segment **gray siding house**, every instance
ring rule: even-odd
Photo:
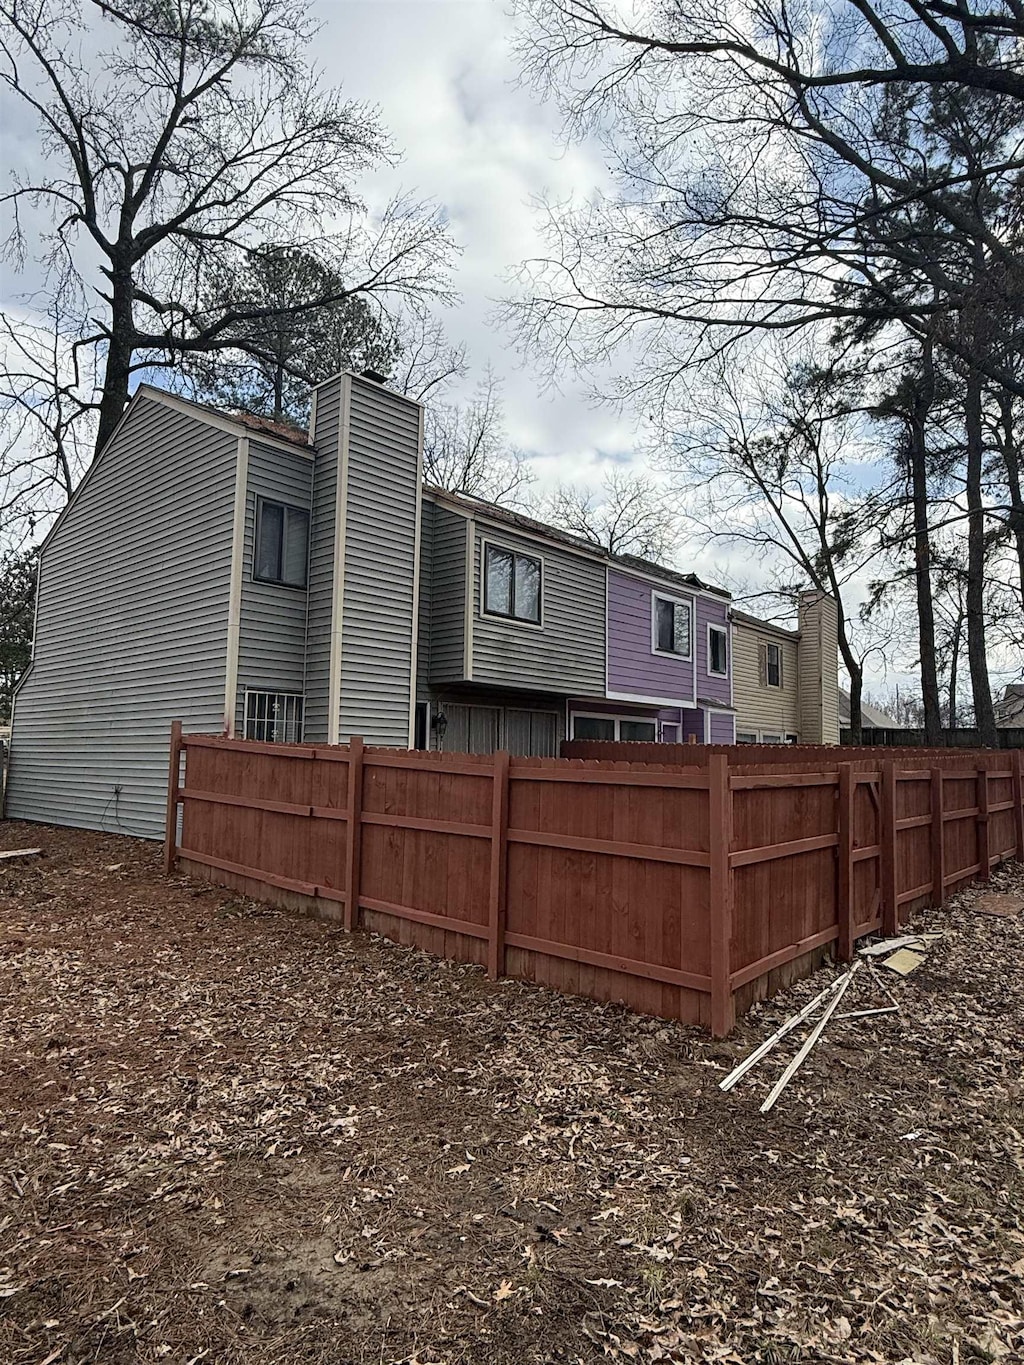
[[[622,557],[503,508],[423,484],[422,409],[368,375],[343,374],[314,390],[310,433],[200,406],[143,385],[41,548],[34,657],[16,692],[6,815],[158,837],[163,830],[168,732],[175,717],[189,730],[281,742],[339,743],[358,733],[370,744],[554,756],[562,739],[733,740],[733,631],[728,594],[691,576]]]

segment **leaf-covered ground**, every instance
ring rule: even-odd
[[[757,1107],[794,1048],[786,1045],[728,1095],[716,1085],[732,1064],[836,974],[831,966],[752,1013],[724,1045],[689,1029],[511,982],[488,983],[482,972],[284,913],[160,871],[156,846],[113,836],[8,823],[0,828],[0,847],[45,846],[45,858],[0,866],[0,1360],[46,1365],[134,1361],[499,1365],[610,1360],[667,1361],[1006,1362],[1024,1360],[1024,921],[974,913],[975,890],[916,924],[947,931],[912,978],[887,980],[902,1013],[834,1024],[769,1116]],[[862,969],[842,1008],[886,1002],[874,973]],[[1020,867],[995,875],[1005,889],[1024,889]]]

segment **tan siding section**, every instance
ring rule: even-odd
[[[800,734],[798,640],[770,630],[762,631],[743,622],[736,621],[733,627],[734,703],[736,709],[736,732]],[[760,683],[759,664],[759,646],[770,641],[781,645],[782,653],[782,687],[771,687]]]

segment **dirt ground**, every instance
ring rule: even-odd
[[[42,844],[45,857],[0,865],[0,1360],[46,1365],[92,1362],[330,1362],[334,1365],[528,1365],[532,1362],[651,1361],[1010,1362],[1024,1357],[1024,921],[977,914],[973,889],[916,923],[946,931],[913,977],[887,980],[901,1013],[834,1024],[769,1116],[757,1108],[796,1045],[788,1042],[728,1095],[716,1085],[734,1063],[837,973],[829,966],[747,1017],[724,1045],[686,1028],[533,988],[269,908],[197,882],[162,876],[156,846],[120,837],[11,823],[0,826],[0,848]],[[844,1010],[887,1001],[867,967],[847,995]],[[996,873],[995,884],[1024,891],[1021,867]]]

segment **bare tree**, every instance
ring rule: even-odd
[[[426,406],[424,436],[424,479],[441,488],[498,503],[513,505],[522,503],[533,480],[532,471],[520,452],[509,446],[504,425],[504,411],[499,380],[489,370],[468,403],[436,402]]]
[[[545,505],[545,516],[553,523],[615,554],[632,555],[657,563],[670,563],[678,540],[678,515],[672,491],[649,477],[613,466],[605,475],[600,490],[577,484],[560,484]]]
[[[781,346],[721,361],[716,371],[687,397],[687,424],[679,424],[673,449],[660,462],[680,480],[682,516],[706,544],[727,545],[763,572],[768,586],[764,594],[793,605],[800,590],[809,586],[831,594],[838,606],[839,652],[849,678],[853,740],[859,742],[865,657],[881,648],[878,629],[871,628],[867,642],[858,643],[858,588],[878,552],[878,540],[866,532],[877,523],[877,513],[861,489],[864,462],[876,458],[858,425],[858,416],[844,389],[847,381],[840,368],[818,367],[810,346],[802,359]]]
[[[1019,333],[1024,301],[1024,256],[1016,239],[977,211],[971,188],[999,181],[1011,195],[1024,162],[1024,88],[1015,45],[1024,29],[1024,13],[1000,2],[981,16],[899,0],[892,6],[871,1],[835,8],[746,0],[727,12],[714,0],[636,4],[626,24],[613,0],[521,0],[524,71],[562,103],[570,130],[601,132],[620,191],[583,205],[553,204],[544,223],[550,250],[527,266],[510,314],[526,343],[559,360],[590,366],[627,341],[634,359],[616,390],[654,404],[678,375],[754,329],[789,332],[823,321],[897,318],[917,336],[928,330],[933,315],[973,302],[980,287],[923,236],[891,234],[890,253],[904,268],[898,278],[880,268],[876,224],[919,204],[950,230],[985,246],[985,302]],[[970,93],[987,93],[1008,112],[1002,133],[973,164],[928,152],[926,94],[950,86]],[[984,358],[986,372],[1020,393],[1020,379],[995,351]],[[969,343],[955,327],[936,340],[969,359]],[[893,146],[894,108],[901,103],[903,149]],[[912,266],[919,287],[901,289]]]
[[[91,29],[78,0],[1,0],[0,82],[39,122],[45,159],[42,175],[18,176],[6,200],[16,218],[10,249],[25,253],[31,229],[43,228],[49,289],[61,292],[64,311],[76,319],[66,338],[79,352],[91,349],[101,356],[97,388],[80,406],[97,412],[96,442],[102,446],[121,415],[134,373],[176,365],[183,355],[238,349],[243,334],[248,354],[272,360],[257,324],[334,305],[356,296],[383,307],[390,301],[445,297],[450,243],[438,211],[400,198],[389,205],[375,225],[367,221],[352,183],[359,173],[394,157],[373,111],[322,85],[307,56],[316,29],[302,0],[93,0],[83,9],[105,26]],[[247,297],[217,299],[208,283],[237,274],[256,251],[297,245],[330,268],[322,284],[286,306]]]

